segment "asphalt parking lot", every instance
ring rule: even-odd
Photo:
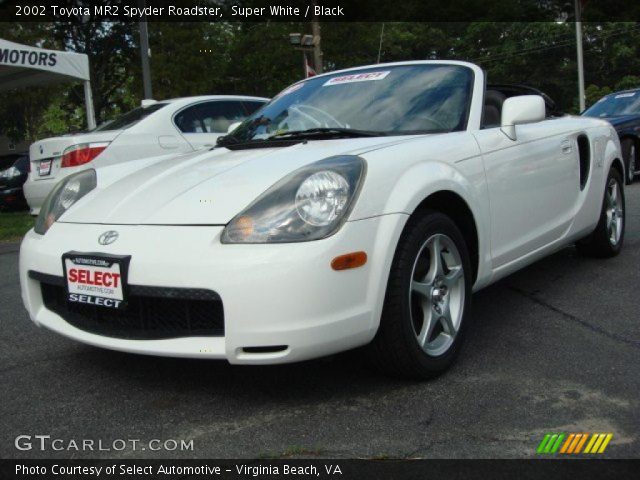
[[[317,457],[534,457],[537,446],[545,432],[614,432],[604,457],[640,459],[640,316],[638,312],[640,285],[640,183],[627,188],[627,229],[624,252],[612,261],[582,258],[570,247],[474,295],[473,322],[465,349],[457,365],[440,379],[423,383],[392,380],[369,370],[355,353],[301,364],[271,367],[238,367],[222,362],[145,357],[102,350],[77,343],[34,326],[23,311],[19,292],[17,246],[0,246],[0,382],[3,390],[0,406],[0,458],[127,458],[200,457],[204,458],[292,456]],[[101,439],[109,446],[114,439],[193,439],[194,451],[178,452],[126,451],[18,451],[13,444],[17,435],[49,435],[66,440]]]

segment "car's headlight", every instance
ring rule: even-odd
[[[19,169],[14,166],[13,166],[5,170],[1,171],[0,172],[0,178],[4,178],[8,180],[17,177],[21,175],[21,173]]]
[[[35,224],[34,231],[39,234],[44,235],[53,223],[74,204],[81,198],[94,189],[97,184],[96,174],[95,170],[90,169],[68,176],[57,184],[50,193],[42,206],[38,217]]]
[[[277,243],[300,242],[322,239],[335,233],[346,220],[360,189],[365,173],[365,162],[361,157],[345,155],[328,158],[306,166],[290,174],[272,186],[227,225],[221,236],[221,243]]]

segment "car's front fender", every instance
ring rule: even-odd
[[[476,288],[480,288],[490,275],[490,214],[484,169],[481,157],[477,155],[454,163],[439,161],[421,161],[414,163],[396,176],[391,174],[371,180],[370,185],[365,184],[360,199],[350,218],[354,219],[398,213],[413,214],[422,202],[438,192],[450,192],[458,196],[467,206],[472,213],[478,235],[478,251],[479,261]]]

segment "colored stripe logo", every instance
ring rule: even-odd
[[[604,452],[613,436],[613,433],[546,433],[537,448],[537,454],[600,454]]]

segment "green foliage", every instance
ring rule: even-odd
[[[33,227],[35,218],[27,212],[2,212],[0,215],[0,242],[19,241],[25,233]]]
[[[592,84],[585,88],[586,104],[587,107],[591,106],[601,98],[606,95],[612,93],[612,89],[606,86],[601,88],[597,86]]]
[[[150,62],[154,97],[160,99],[181,96],[199,95],[215,93],[224,85],[224,70],[228,61],[228,49],[233,35],[227,24],[214,24],[197,22],[188,24],[164,23],[155,23],[150,25],[150,43],[152,54]]]
[[[631,89],[640,88],[640,76],[634,75],[626,75],[615,84],[615,90],[624,90]]]
[[[302,52],[295,50],[289,43],[288,35],[292,32],[305,32],[304,27],[299,24],[279,22],[267,23],[244,23],[232,25],[232,36],[233,40],[229,48],[227,65],[225,70],[227,77],[227,85],[221,92],[265,96],[273,96],[289,84],[300,79],[303,74],[303,61]]]
[[[122,112],[130,109],[135,103],[128,93],[132,91],[140,91],[141,87],[140,63],[135,41],[137,37],[136,24],[121,22],[93,22],[90,17],[86,23],[71,23],[57,22],[52,24],[51,34],[58,44],[63,45],[70,50],[89,55],[90,71],[96,118],[98,123],[112,118]],[[68,99],[63,105],[70,117],[74,116],[78,106],[82,106],[84,102],[84,92],[82,84],[76,83],[68,89]]]

